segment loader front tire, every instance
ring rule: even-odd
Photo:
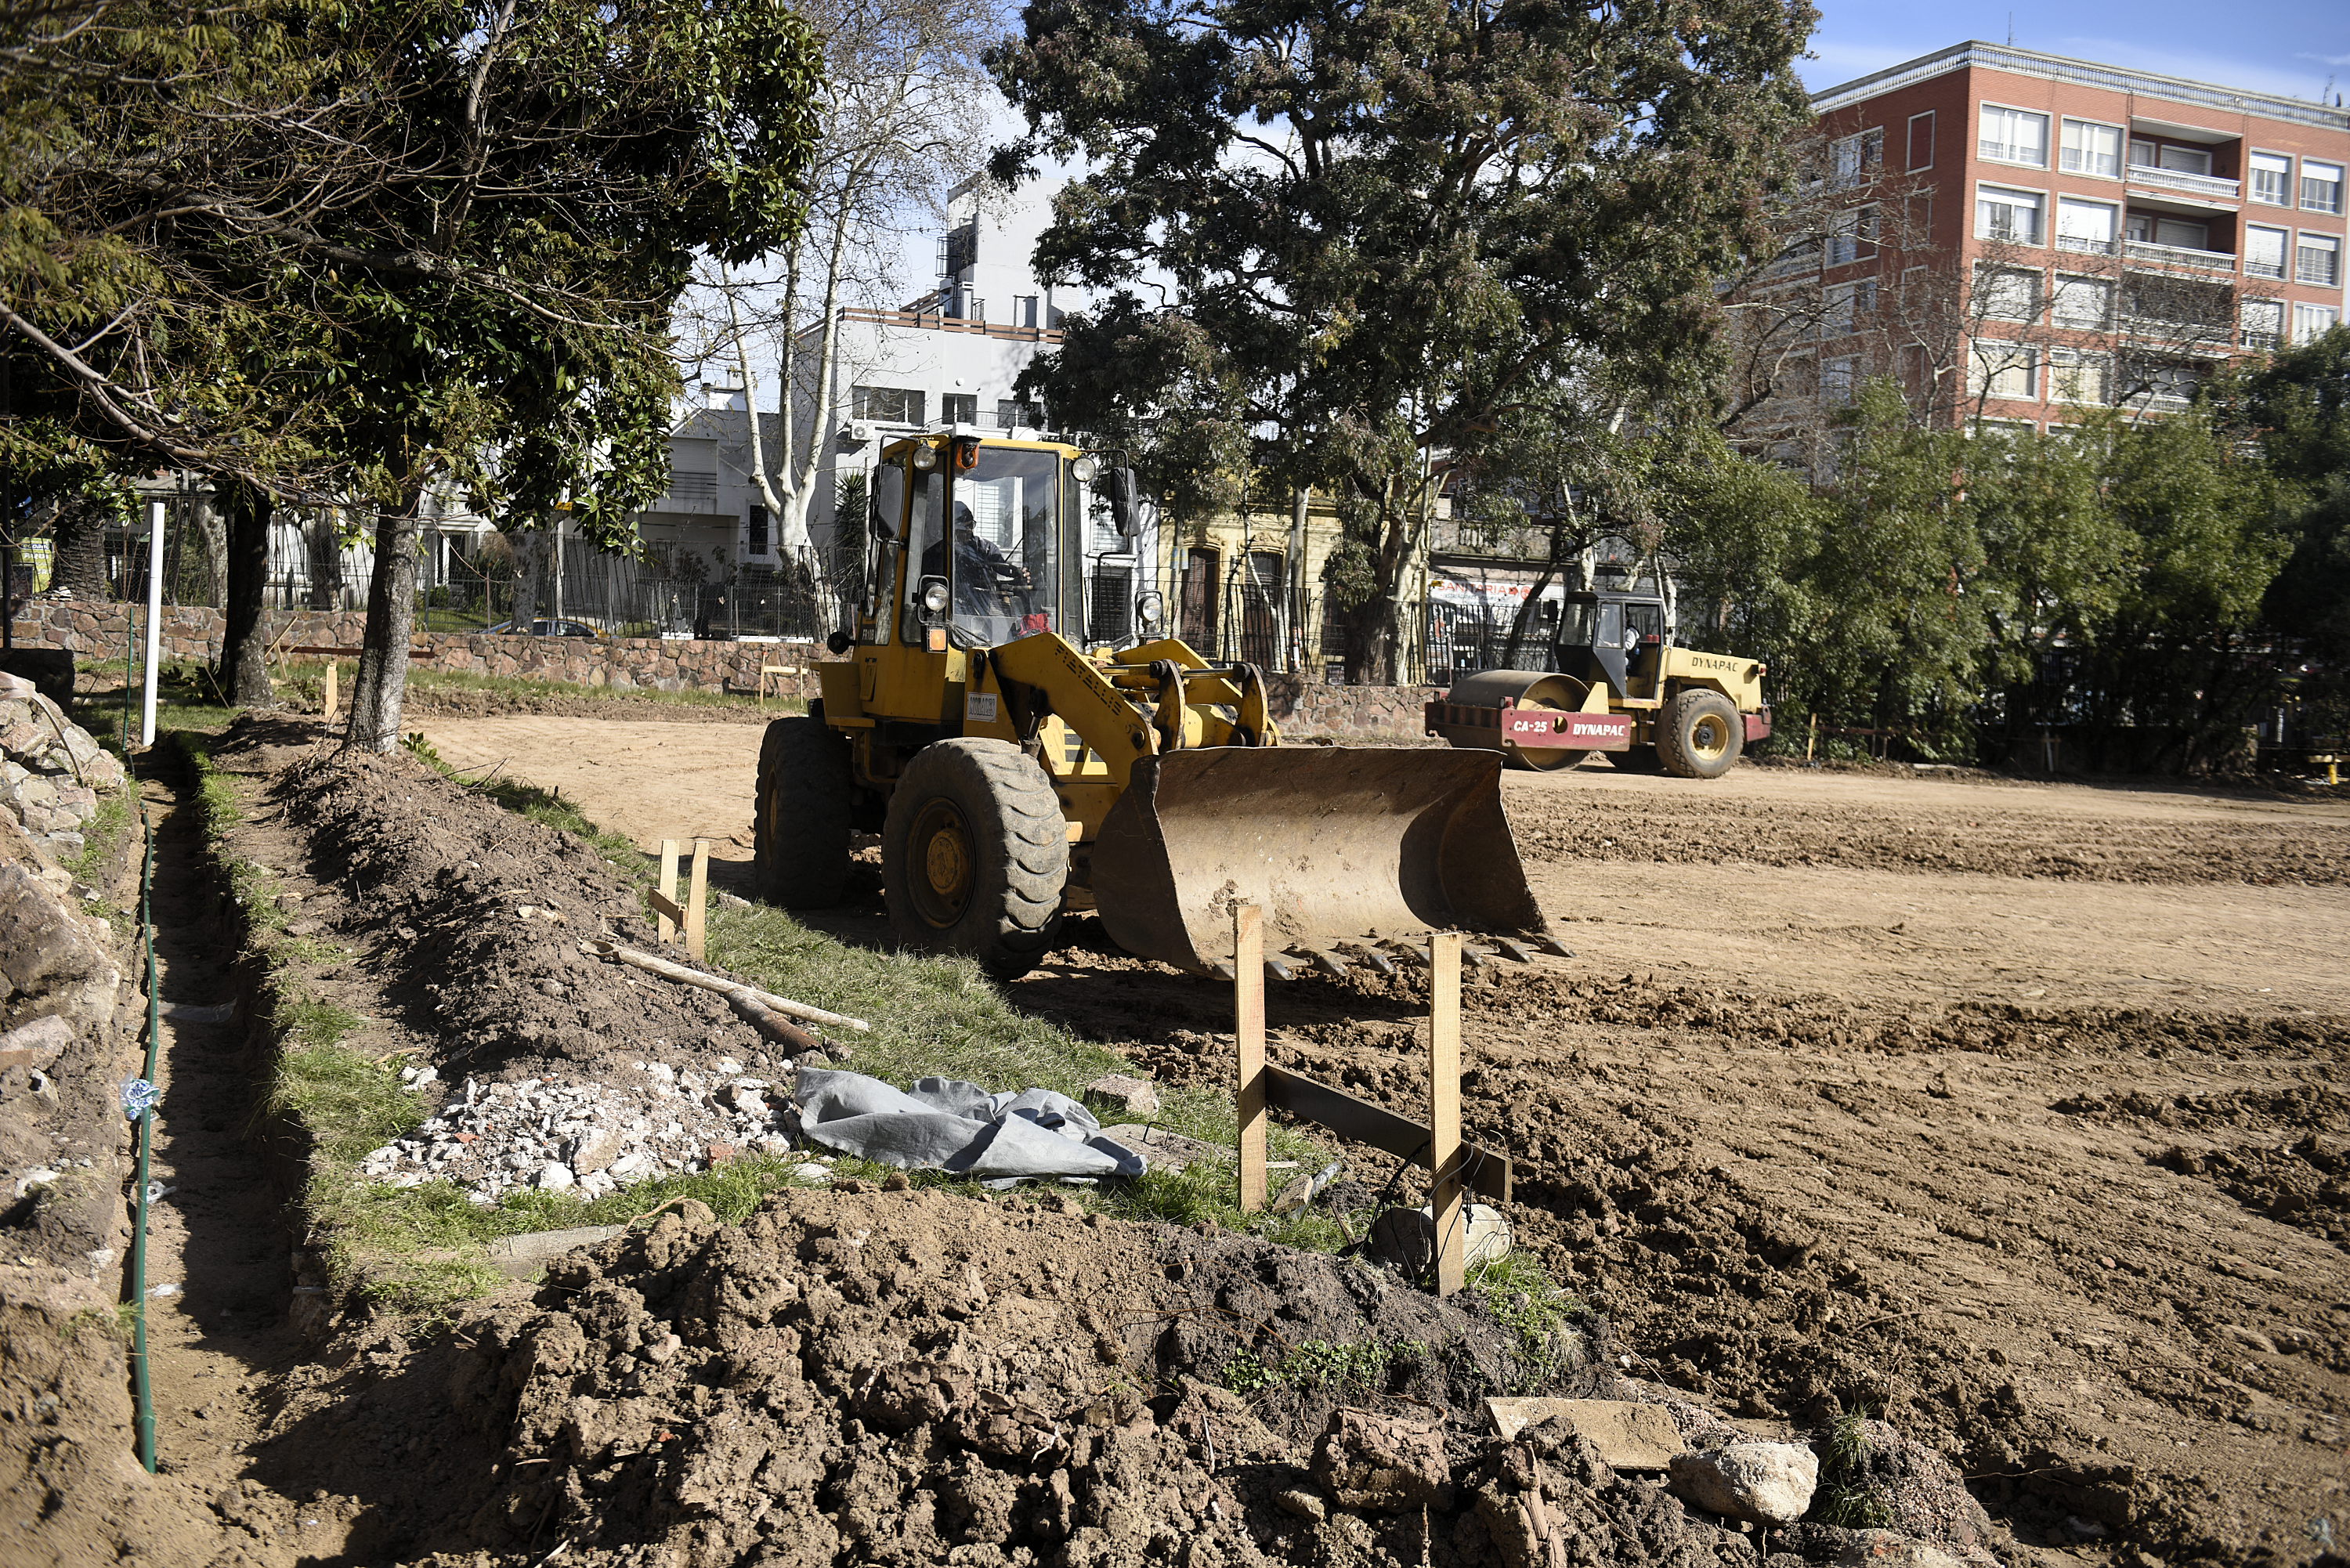
[[[883,882],[892,933],[902,947],[971,955],[996,980],[1014,980],[1032,969],[1054,945],[1068,867],[1066,822],[1049,779],[1037,763],[1009,742],[959,737],[925,746],[909,761],[889,800],[883,835]]]
[[[827,726],[817,705],[807,714],[772,721],[763,739],[756,787],[754,830],[754,870],[759,892],[768,901],[794,910],[830,908],[841,902],[850,873],[852,816],[855,793],[847,742]]]
[[[1710,690],[1691,687],[1670,698],[1656,723],[1657,753],[1668,772],[1683,778],[1711,779],[1723,775],[1735,764],[1742,749],[1744,728],[1740,713],[1727,697]]]

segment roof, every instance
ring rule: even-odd
[[[1814,93],[1811,104],[1820,113],[1846,107],[1942,74],[1975,67],[2301,123],[2350,133],[2350,111],[2314,101],[2230,88],[1972,40]]]

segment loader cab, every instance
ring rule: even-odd
[[[1112,583],[1121,597],[1133,592],[1134,574],[1114,576],[1096,569],[1103,541],[1130,541],[1154,521],[1130,472],[1063,443],[1002,440],[960,429],[899,441],[886,450],[871,478],[866,603],[858,609],[854,642],[932,653],[994,648],[1038,633],[1055,633],[1082,647],[1097,624],[1136,625],[1146,636],[1155,628],[1159,596],[1147,590],[1109,616],[1087,598]]]
[[[1665,600],[1657,596],[1594,591],[1565,595],[1555,649],[1558,670],[1590,682],[1605,681],[1617,696],[1658,696],[1667,636]]]

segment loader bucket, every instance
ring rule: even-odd
[[[1092,888],[1098,914],[1112,939],[1131,952],[1201,973],[1232,959],[1234,904],[1254,903],[1264,910],[1268,952],[1408,940],[1451,929],[1540,942],[1546,925],[1526,881],[1500,796],[1501,754],[1492,752],[1354,748],[1220,747],[1184,751],[1136,762],[1129,786],[1107,815],[1092,850]]]

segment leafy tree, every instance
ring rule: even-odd
[[[738,264],[787,241],[798,219],[797,177],[810,152],[815,50],[805,26],[772,0],[501,0],[274,1],[230,11],[88,2],[79,13],[43,11],[16,25],[28,46],[0,69],[0,146],[30,151],[31,173],[6,182],[0,314],[11,356],[10,451],[63,436],[117,463],[182,463],[268,492],[343,499],[374,516],[376,562],[349,744],[382,751],[396,742],[423,493],[445,483],[504,516],[543,518],[566,504],[598,543],[622,543],[627,512],[664,487],[670,394],[669,313],[699,252]],[[265,505],[237,507],[240,528],[266,527]],[[43,88],[61,87],[69,113],[42,104]]]
[[[2232,438],[2256,443],[2275,480],[2292,555],[2266,593],[2262,618],[2310,667],[2293,683],[2307,732],[2338,734],[2350,726],[2350,327],[2337,327],[2317,338],[2245,367],[2215,384],[2209,398],[2215,418]]]
[[[1607,377],[1649,425],[1671,425],[1707,402],[1714,359],[1712,280],[1761,238],[1756,191],[1783,136],[1811,117],[1791,67],[1814,16],[1801,0],[1731,0],[1700,12],[1647,4],[1587,10],[1524,0],[1385,0],[1343,8],[1213,0],[1030,0],[1022,36],[992,57],[1000,84],[1028,118],[1029,135],[996,160],[999,177],[1017,179],[1037,155],[1087,160],[1091,172],[1062,192],[1038,269],[1106,291],[1103,302],[1025,380],[1025,392],[1145,452],[1176,514],[1211,504],[1246,470],[1252,489],[1323,488],[1336,495],[1347,533],[1330,587],[1362,606],[1347,656],[1351,678],[1394,679],[1404,598],[1423,554],[1442,462],[1475,460],[1517,410]]]

